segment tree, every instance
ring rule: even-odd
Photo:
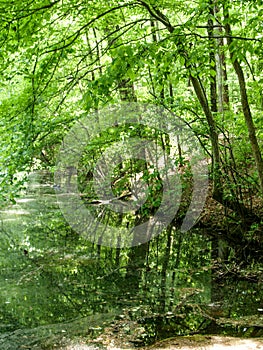
[[[55,1],[47,3],[42,1],[21,3],[13,1],[12,6],[7,8],[7,1],[1,4],[5,26],[1,35],[2,45],[6,58],[2,65],[2,81],[6,85],[2,91],[2,103],[0,112],[3,117],[1,129],[3,135],[2,188],[3,197],[14,199],[21,183],[15,176],[18,171],[27,171],[37,166],[50,168],[54,165],[59,144],[74,122],[90,111],[95,111],[104,105],[124,100],[128,101],[151,102],[162,105],[176,113],[194,132],[212,163],[211,170],[213,198],[242,221],[247,231],[253,223],[260,223],[260,217],[246,203],[247,191],[257,194],[257,180],[262,188],[262,163],[260,139],[260,121],[257,117],[261,112],[260,87],[262,82],[258,60],[261,54],[260,41],[256,36],[259,18],[254,19],[255,11],[253,5],[260,11],[262,6],[254,1],[252,5],[242,2],[231,4],[211,0],[198,3],[174,1],[170,2],[143,1],[111,2],[103,4],[95,0],[92,5],[80,0],[73,4],[69,1]],[[249,173],[244,177],[242,164],[249,154],[251,158]],[[244,19],[247,8],[251,11],[246,20],[246,36],[237,20]],[[259,102],[249,102],[256,84]],[[105,135],[100,137],[98,150],[104,150]],[[247,154],[240,154],[239,137]],[[169,140],[164,140],[164,149],[169,152]],[[246,143],[247,135],[250,140],[252,155]],[[127,176],[127,171],[120,172],[120,178]],[[257,175],[255,175],[252,158],[256,164]],[[243,118],[238,107],[239,102],[242,106]],[[251,105],[256,117],[252,118]],[[236,244],[241,231],[234,240]],[[248,48],[249,58],[245,55]],[[243,128],[246,123],[248,132]]]

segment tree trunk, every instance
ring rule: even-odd
[[[160,300],[161,307],[161,311],[164,312],[165,312],[166,302],[166,290],[167,272],[169,264],[171,252],[172,240],[172,225],[170,225],[167,229],[167,239],[166,246],[164,254],[162,267],[161,274],[161,302]]]
[[[231,29],[229,22],[229,12],[226,5],[224,7],[224,12],[225,28],[227,36],[227,41],[229,49],[230,55],[231,60],[238,79],[240,89],[240,93],[242,108],[248,130],[249,138],[256,165],[258,173],[260,188],[263,195],[263,162],[256,134],[255,127],[252,116],[249,104],[248,99],[245,80],[243,71],[239,61],[234,55],[232,34]]]
[[[216,113],[218,112],[217,99],[217,87],[216,66],[216,60],[215,55],[216,49],[214,36],[213,21],[214,12],[213,9],[214,8],[213,1],[215,0],[210,0],[210,4],[209,13],[210,15],[208,21],[208,26],[209,48],[209,57],[210,69],[215,72],[214,73],[210,78],[211,79],[210,84],[210,100],[211,108],[212,112]]]
[[[229,100],[229,90],[227,80],[227,70],[226,65],[225,54],[223,49],[224,45],[224,40],[222,37],[223,33],[222,26],[220,26],[214,30],[215,34],[220,37],[216,38],[217,46],[215,55],[216,67],[217,76],[218,98],[218,111],[224,115],[224,111],[230,109]],[[218,14],[219,10],[217,6],[217,0],[213,0],[214,2],[214,15],[217,23],[221,23],[221,19]]]

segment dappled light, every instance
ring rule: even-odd
[[[1,0],[0,5],[1,22],[0,41],[0,262],[0,349],[7,350],[35,349],[39,350],[160,349],[263,349],[263,70],[262,1],[226,0],[185,1],[177,0],[33,0]]]

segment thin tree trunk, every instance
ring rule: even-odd
[[[218,141],[218,135],[215,122],[205,94],[201,83],[198,78],[194,77],[190,73],[190,79],[195,91],[197,97],[205,114],[209,128],[209,133],[211,141],[212,146],[213,162],[213,197],[219,201],[222,201],[222,187],[220,179],[220,153]]]
[[[213,7],[213,0],[210,0],[209,12],[210,14],[208,21],[208,29],[209,43],[209,47],[210,69],[215,73],[209,78],[211,79],[210,84],[210,98],[211,108],[212,112],[216,113],[218,112],[217,99],[217,87],[216,68],[216,64],[215,51],[216,53],[215,44],[214,34],[213,23],[213,19],[212,19],[214,15]]]
[[[169,264],[171,252],[172,240],[172,225],[170,225],[167,229],[167,237],[166,248],[165,248],[163,261],[161,273],[161,301],[160,301],[162,312],[165,312],[166,302],[166,292],[167,272]]]
[[[256,134],[255,127],[252,116],[248,100],[247,92],[246,88],[246,84],[243,71],[239,61],[234,55],[233,47],[233,42],[230,24],[229,23],[230,20],[229,13],[227,6],[224,6],[224,12],[225,28],[227,36],[227,42],[229,47],[230,57],[235,71],[238,78],[242,108],[248,130],[249,138],[252,150],[254,156],[259,178],[259,182],[261,191],[263,194],[263,161]]]
[[[216,40],[217,44],[217,48],[215,56],[216,60],[217,81],[218,83],[218,111],[224,115],[224,111],[230,109],[229,90],[227,80],[227,71],[225,55],[224,50],[224,46],[223,31],[221,23],[222,21],[219,13],[219,9],[217,4],[218,0],[211,0],[214,2],[214,6],[213,10],[215,19],[217,24],[219,25],[214,31],[218,36]]]

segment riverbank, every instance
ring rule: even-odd
[[[217,336],[199,336],[182,337],[178,337],[164,340],[153,345],[148,347],[138,348],[144,350],[159,350],[163,349],[178,350],[176,349],[185,350],[251,350],[258,350],[263,349],[263,338],[254,338],[242,339],[233,337]],[[100,348],[95,346],[82,343],[75,343],[59,349],[60,350],[95,350]],[[103,349],[112,350],[122,350],[124,349],[120,344],[116,345],[112,344]],[[134,348],[125,348],[127,350]]]

